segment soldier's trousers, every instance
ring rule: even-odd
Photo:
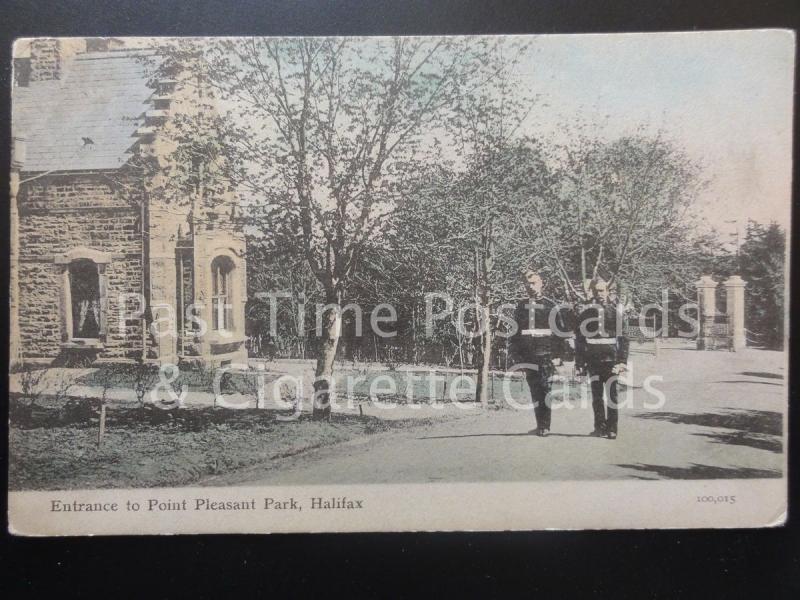
[[[611,372],[615,364],[607,362],[588,364],[588,373],[590,377],[592,396],[592,405],[594,416],[594,429],[617,433],[618,420],[618,376]],[[607,403],[603,398],[607,391]]]
[[[537,429],[550,429],[551,421],[551,402],[548,396],[552,385],[550,379],[554,371],[552,364],[549,360],[545,363],[541,363],[538,370],[530,369],[526,371],[526,378],[530,390],[536,421]]]

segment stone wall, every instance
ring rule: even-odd
[[[176,266],[182,278],[182,284],[179,280],[179,288],[176,294],[177,299],[176,312],[178,327],[178,353],[183,356],[193,356],[199,353],[194,341],[194,332],[198,325],[194,322],[187,322],[185,316],[187,307],[194,304],[194,284],[193,247],[180,248],[176,261]]]
[[[120,294],[142,293],[142,241],[139,202],[135,181],[127,181],[117,185],[102,175],[67,175],[43,177],[22,185],[19,192],[20,301],[19,318],[22,355],[27,358],[56,358],[62,351],[61,345],[67,336],[60,311],[63,265],[56,264],[56,257],[82,247],[113,255],[113,259],[105,268],[107,291],[107,329],[104,347],[97,358],[114,359],[128,357],[141,351],[141,328],[139,320],[129,320],[125,332],[119,328]],[[136,307],[128,300],[128,310]]]
[[[147,226],[150,233],[149,242],[149,297],[155,329],[158,333],[151,348],[153,356],[166,363],[177,364],[179,359],[178,318],[177,314],[180,309],[178,299],[179,286],[177,255],[178,242],[186,232],[188,225],[186,220],[190,207],[187,203],[172,205],[163,205],[154,198],[149,207]]]
[[[217,365],[228,362],[245,363],[247,359],[245,344],[245,307],[247,299],[247,283],[245,254],[246,246],[244,235],[240,232],[207,223],[195,231],[194,271],[195,295],[198,316],[207,323],[209,330],[199,345],[200,351],[206,362]],[[213,285],[211,279],[211,266],[214,259],[221,256],[227,257],[234,266],[229,285],[228,295],[232,306],[233,330],[223,334],[212,330],[212,301]]]

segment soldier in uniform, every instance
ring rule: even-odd
[[[529,365],[524,368],[533,404],[537,427],[533,432],[543,437],[548,435],[551,424],[551,408],[549,395],[556,364],[567,358],[570,351],[565,339],[572,337],[568,312],[552,300],[542,295],[544,281],[535,269],[527,269],[522,273],[528,297],[517,304],[514,315],[518,330],[510,339],[510,350],[515,363]]]
[[[623,331],[623,315],[618,306],[609,299],[609,291],[607,283],[600,277],[591,281],[592,302],[581,310],[576,322],[575,335],[576,366],[586,371],[590,378],[594,419],[594,429],[590,435],[598,437],[606,436],[611,439],[616,439],[618,422],[618,377],[625,370],[628,357],[629,342]],[[603,399],[607,394],[607,404]]]

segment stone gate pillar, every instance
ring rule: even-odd
[[[745,303],[744,294],[746,283],[739,275],[733,275],[723,283],[726,290],[726,312],[728,316],[729,328],[729,333],[732,338],[732,348],[736,351],[746,348],[746,341],[744,321],[745,309]]]
[[[705,350],[709,345],[709,338],[711,334],[716,313],[716,292],[717,284],[710,275],[705,275],[695,283],[697,289],[698,301],[698,307],[699,329],[697,340],[697,350]]]

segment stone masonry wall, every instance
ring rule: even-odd
[[[20,301],[20,329],[22,356],[32,358],[55,358],[61,351],[61,343],[67,336],[61,321],[60,310],[63,265],[54,263],[55,256],[83,247],[113,255],[113,261],[105,267],[107,287],[107,336],[99,358],[123,358],[141,351],[141,329],[139,320],[129,320],[125,333],[119,327],[119,296],[124,293],[141,293],[142,283],[140,212],[134,194],[126,187],[115,185],[103,176],[99,175],[71,175],[44,177],[22,185],[19,193]],[[128,300],[128,309],[136,308],[133,301]],[[135,182],[127,182],[136,189]]]

